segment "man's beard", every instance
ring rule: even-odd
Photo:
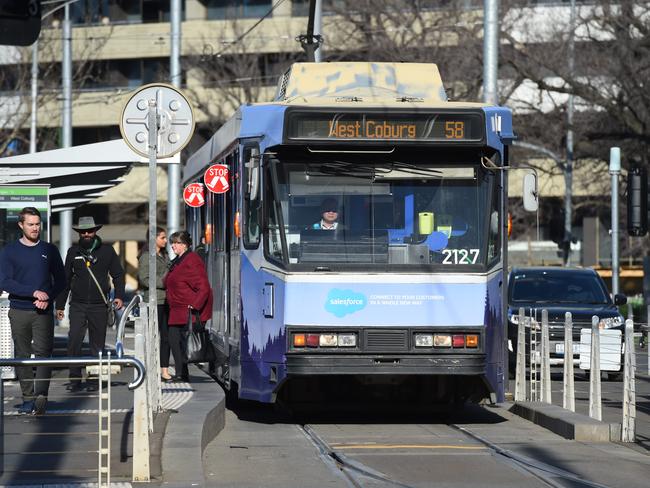
[[[95,237],[80,237],[79,241],[79,245],[83,248],[85,249],[89,249],[92,247]]]

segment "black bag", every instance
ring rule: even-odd
[[[184,334],[184,350],[186,363],[197,363],[210,362],[215,360],[215,353],[208,332],[200,320],[200,314],[198,310],[188,309],[188,319],[187,330]]]

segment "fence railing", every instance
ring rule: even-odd
[[[634,342],[634,322],[630,319],[626,320],[623,334],[617,329],[605,329],[599,317],[593,315],[590,329],[584,328],[580,329],[579,366],[589,373],[589,416],[602,421],[601,371],[608,371],[618,376],[622,373],[624,385],[622,402],[623,406],[622,442],[635,442],[636,403],[635,399],[636,361]],[[541,322],[537,311],[532,311],[527,315],[525,309],[519,308],[518,320],[514,400],[519,401],[534,401],[552,403],[551,390],[549,332],[548,314],[546,310],[541,310]],[[563,347],[556,347],[555,354],[563,356],[563,407],[575,412],[574,363],[574,326],[571,312],[566,312],[563,328]],[[650,340],[650,328],[643,326],[646,330]],[[650,374],[650,354],[647,367]]]
[[[129,303],[122,314],[118,323],[115,347],[116,356],[99,357],[14,359],[10,358],[0,359],[0,367],[35,366],[67,367],[72,366],[89,366],[98,368],[101,374],[106,374],[106,363],[109,357],[111,366],[135,367],[135,378],[127,385],[134,391],[133,404],[133,458],[132,481],[150,481],[150,465],[149,436],[153,431],[154,414],[162,410],[162,398],[160,373],[159,342],[156,310],[150,321],[148,307],[140,295],[136,295]],[[124,344],[127,324],[131,319],[134,324],[134,357],[125,355]],[[104,442],[110,441],[110,420],[107,428],[102,427],[109,417],[99,417],[99,436],[104,435]],[[110,411],[110,390],[107,397],[100,393],[100,401],[108,403]],[[110,464],[107,460],[107,465],[99,466],[101,472],[110,471]],[[107,446],[100,444],[99,452],[105,456]],[[139,314],[132,318],[132,311],[139,306]],[[99,409],[99,415],[106,414],[106,405]],[[2,325],[2,329],[8,329],[8,322]]]
[[[109,352],[104,358],[100,352],[99,357],[35,358],[0,358],[0,367],[34,367],[43,366],[47,367],[96,366],[98,373],[97,383],[98,393],[98,487],[109,487],[111,482],[111,467],[110,463],[111,453],[111,384],[112,366],[134,367],[135,371],[135,379],[127,385],[130,390],[135,390],[143,384],[146,376],[146,368],[139,359],[132,357],[113,358]],[[0,422],[4,423],[4,382],[0,379]],[[4,428],[0,423],[0,432],[4,432]]]

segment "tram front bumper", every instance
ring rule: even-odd
[[[286,354],[287,375],[362,375],[387,374],[398,375],[484,375],[486,371],[486,357],[484,353],[477,354],[411,355],[384,355],[350,354],[343,355],[305,354]]]

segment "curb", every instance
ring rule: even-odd
[[[510,408],[511,412],[525,419],[543,427],[560,436],[570,440],[590,442],[600,442],[621,441],[621,423],[606,423],[581,414],[576,413],[555,405],[536,402],[517,402]]]
[[[161,459],[163,480],[161,485],[169,488],[176,487],[205,487],[205,482],[202,461],[203,450],[216,436],[223,429],[225,421],[225,393],[219,384],[194,365],[190,365],[190,372],[192,379],[191,387],[194,391],[192,398],[175,413],[171,413],[164,436]]]

